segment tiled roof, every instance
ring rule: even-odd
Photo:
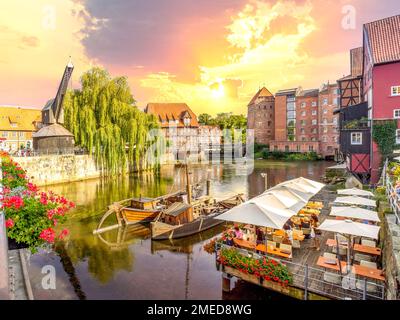
[[[55,123],[47,126],[42,127],[39,131],[35,132],[32,136],[35,138],[51,137],[62,136],[72,136],[74,135],[65,128],[59,124]]]
[[[197,119],[197,117],[189,107],[186,103],[148,103],[145,109],[145,113],[154,114],[160,123],[161,127],[169,127],[170,121],[175,122],[177,121],[176,126],[179,127],[184,127],[184,124],[183,120],[185,115],[189,116],[191,120],[190,123],[190,127],[198,127],[199,125]]]
[[[380,20],[368,23],[364,25],[364,28],[371,51],[374,64],[389,63],[389,62],[400,61],[400,15],[395,15],[397,16],[390,17]]]
[[[356,77],[362,75],[363,69],[363,47],[359,47],[350,50],[350,60],[351,76]]]
[[[5,131],[36,131],[35,122],[41,122],[41,111],[37,109],[17,107],[7,106],[0,106],[0,130]]]
[[[264,87],[260,89],[259,90],[251,100],[248,105],[250,105],[254,104],[257,98],[260,97],[273,97],[273,94],[265,87]]]

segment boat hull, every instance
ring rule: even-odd
[[[126,224],[131,224],[141,222],[148,222],[152,221],[156,218],[160,211],[158,210],[144,210],[126,207],[121,209],[122,216]]]
[[[221,224],[225,221],[214,219],[217,215],[213,215],[202,219],[198,219],[194,221],[180,225],[176,226],[169,225],[161,222],[151,222],[152,240],[158,240],[177,239],[189,236],[206,230]]]

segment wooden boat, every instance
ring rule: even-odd
[[[199,199],[192,202],[194,203],[177,202],[170,206],[165,210],[161,211],[159,215],[155,221],[151,222],[151,235],[153,240],[157,240],[176,239],[181,238],[195,234],[211,228],[225,222],[214,218],[244,201],[242,193],[235,196],[218,202],[209,197],[208,199]]]
[[[96,234],[100,233],[127,225],[143,222],[151,222],[151,231],[152,239],[157,240],[173,239],[180,238],[195,234],[213,227],[224,222],[213,218],[218,215],[243,202],[243,193],[222,201],[217,201],[210,196],[210,181],[207,181],[207,195],[192,200],[192,188],[189,182],[189,176],[188,167],[186,164],[186,190],[173,193],[155,198],[147,198],[143,197],[126,199],[112,204],[102,218],[93,233]],[[118,224],[109,226],[102,227],[106,219],[110,216],[115,214]]]

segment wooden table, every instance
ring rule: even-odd
[[[339,264],[338,265],[338,260],[336,257],[336,265],[326,263],[325,260],[326,258],[322,256],[321,255],[318,259],[317,264],[318,266],[331,269],[338,271],[340,271]],[[341,268],[342,272],[344,271],[347,265],[348,264],[344,261],[340,261],[341,265]]]
[[[381,254],[381,249],[379,248],[362,245],[358,244],[354,244],[353,248],[354,250],[355,251],[372,255],[380,256]],[[337,246],[336,240],[332,239],[327,239],[326,244],[328,246],[332,247]],[[346,247],[347,247],[347,244],[345,244],[339,243],[339,245]]]
[[[256,243],[251,242],[247,241],[241,239],[233,238],[233,242],[238,246],[251,250],[255,250],[256,248]]]
[[[381,249],[379,248],[362,245],[358,244],[354,244],[354,250],[358,252],[364,253],[372,255],[380,256],[381,254]]]
[[[283,230],[276,230],[273,234],[273,235],[278,236],[285,237],[283,238],[288,238],[288,237],[287,233]],[[305,237],[304,235],[294,234],[292,230],[292,234],[293,240],[296,240],[303,241]]]
[[[374,268],[370,268],[365,266],[358,265],[354,265],[352,266],[355,273],[355,274],[369,278],[370,278],[381,281],[385,281],[385,278],[383,274],[382,275],[382,270]]]
[[[256,246],[256,250],[263,252],[268,254],[275,255],[285,258],[290,259],[290,254],[285,253],[280,251],[280,249],[278,248],[272,249],[272,248],[268,246],[268,249],[267,249],[265,244],[259,244]]]

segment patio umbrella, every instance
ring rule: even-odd
[[[325,185],[321,183],[308,179],[302,177],[290,180],[281,183],[273,187],[268,190],[267,191],[279,189],[283,187],[303,197],[308,201],[311,197],[318,193]]]
[[[343,189],[337,190],[337,193],[340,195],[349,195],[360,196],[369,197],[373,197],[374,195],[373,193],[369,191],[363,190],[356,188],[351,188],[347,189]]]
[[[358,236],[376,239],[378,239],[378,235],[380,227],[379,226],[369,225],[352,221],[353,220],[334,220],[326,219],[318,228],[319,230],[326,231],[330,231],[335,233],[339,233],[345,235],[348,239],[347,260],[348,272],[350,269],[350,250],[351,248],[352,236]],[[339,248],[337,250],[339,253]]]
[[[334,203],[346,204],[355,205],[367,206],[372,207],[376,207],[376,201],[374,200],[367,199],[362,197],[354,196],[347,196],[343,197],[337,197],[334,201]]]
[[[362,208],[361,208],[354,206],[339,206],[335,207],[336,206],[332,207],[329,215],[349,218],[356,219],[367,220],[375,222],[380,222],[380,220],[376,211],[369,210]]]

